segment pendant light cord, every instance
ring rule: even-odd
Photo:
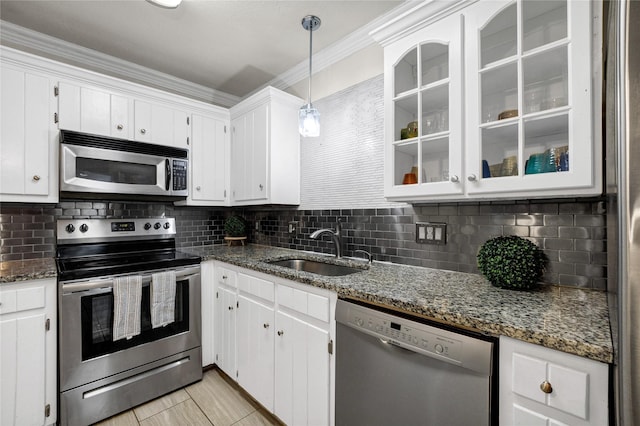
[[[309,64],[309,78],[308,99],[308,104],[311,105],[311,93],[312,71],[312,36],[314,28],[313,20],[310,24],[309,31],[310,35]]]

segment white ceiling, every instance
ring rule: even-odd
[[[176,9],[163,9],[143,0],[79,0],[71,1],[49,0],[0,0],[0,16],[2,20],[90,49],[238,97],[243,97],[300,63],[308,60],[309,48],[309,33],[301,27],[301,19],[308,14],[318,15],[322,21],[321,27],[313,33],[314,53],[329,46],[401,4],[403,0],[328,0],[323,1],[303,0],[291,1],[269,0],[256,1],[242,0],[186,0]]]

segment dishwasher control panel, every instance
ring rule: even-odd
[[[462,342],[449,336],[454,333],[424,324],[401,318],[356,305],[351,305],[346,323],[352,327],[379,338],[385,343],[391,344],[447,360],[455,364],[461,363]]]
[[[476,337],[468,334],[458,332],[454,329],[446,329],[408,318],[399,316],[382,310],[375,306],[366,306],[339,298],[336,306],[337,340],[340,341],[340,329],[345,326],[379,340],[380,344],[391,345],[419,354],[483,374],[491,374],[494,345],[494,338],[481,336]],[[338,343],[338,352],[342,344]]]

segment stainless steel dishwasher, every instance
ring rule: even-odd
[[[497,409],[494,408],[497,382],[493,374],[496,339],[480,335],[473,337],[395,315],[355,303],[339,300],[336,309],[337,330],[336,339],[336,425],[354,426],[361,425],[410,425],[459,426],[497,424]]]

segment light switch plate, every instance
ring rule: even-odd
[[[442,245],[446,244],[446,223],[436,222],[416,222],[416,242],[422,244],[427,244]]]

